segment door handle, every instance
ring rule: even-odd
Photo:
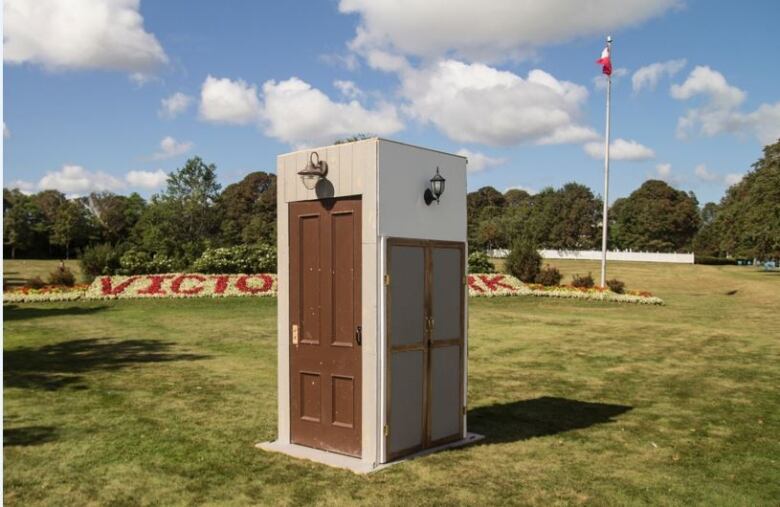
[[[358,325],[356,328],[355,335],[355,339],[358,346],[362,346],[362,326]]]

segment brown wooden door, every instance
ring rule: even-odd
[[[361,455],[361,206],[360,197],[344,198],[290,203],[290,328],[291,438],[293,443],[353,456]]]

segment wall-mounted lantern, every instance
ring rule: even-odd
[[[430,188],[426,189],[424,194],[424,198],[426,205],[430,205],[434,200],[438,204],[441,196],[444,192],[445,186],[445,178],[441,177],[438,166],[436,169],[436,173],[430,181]]]
[[[297,173],[300,177],[305,187],[310,190],[314,189],[319,180],[324,178],[327,176],[328,168],[327,162],[321,161],[317,152],[313,151],[310,155],[310,159],[305,168]]]

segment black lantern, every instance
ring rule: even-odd
[[[440,197],[444,193],[445,185],[445,178],[441,177],[438,166],[436,169],[436,173],[430,181],[430,188],[426,190],[424,194],[424,198],[426,205],[430,205],[434,201],[436,201],[438,205]]]
[[[300,177],[305,187],[310,190],[314,189],[319,180],[326,177],[328,170],[327,162],[321,161],[317,152],[311,152],[310,159],[305,168],[297,173]]]

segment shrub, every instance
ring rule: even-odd
[[[70,269],[63,266],[56,269],[49,274],[49,284],[54,285],[60,285],[70,287],[74,286],[76,281],[75,276]]]
[[[617,279],[611,279],[606,281],[607,287],[613,292],[619,294],[623,294],[625,290],[625,283]]]
[[[80,263],[84,276],[90,280],[97,276],[104,275],[112,275],[116,273],[120,267],[120,259],[121,255],[120,251],[107,243],[85,247],[81,257]]]
[[[557,267],[546,265],[539,273],[536,277],[535,282],[547,286],[555,286],[559,285],[562,278],[562,274],[560,272]]]
[[[181,267],[181,263],[173,259],[161,254],[156,254],[151,258],[147,252],[136,250],[129,250],[121,256],[119,273],[125,275],[168,273],[175,272]]]
[[[737,261],[736,259],[720,257],[701,256],[695,255],[694,258],[694,264],[713,265],[736,265]]]
[[[469,273],[494,273],[495,271],[494,267],[487,254],[481,251],[473,251],[468,258],[468,269]]]
[[[41,276],[37,276],[27,280],[26,285],[28,287],[34,289],[39,289],[45,286],[47,284],[39,277]]]
[[[250,274],[255,273],[276,273],[276,247],[266,244],[257,244],[255,245],[241,245],[230,247],[208,249],[192,264],[192,270],[201,273],[231,274],[240,273]]]
[[[540,271],[542,259],[536,248],[531,242],[524,241],[515,243],[506,259],[506,270],[512,275],[524,282],[529,283],[533,283]]]
[[[590,272],[588,275],[582,276],[578,274],[574,274],[572,277],[572,286],[579,288],[593,288],[595,284],[594,280]]]

